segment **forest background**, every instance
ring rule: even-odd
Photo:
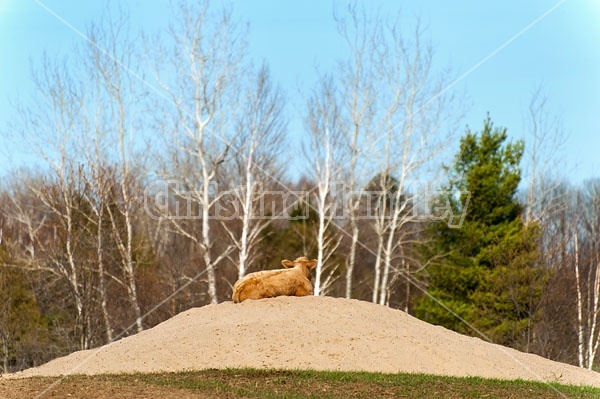
[[[149,328],[188,308],[229,300],[234,281],[250,272],[278,267],[279,261],[305,255],[318,260],[313,279],[316,294],[366,300],[404,310],[434,324],[586,368],[596,368],[600,333],[600,182],[593,179],[574,187],[558,173],[565,135],[561,122],[550,110],[542,87],[532,89],[524,140],[510,140],[506,128],[494,124],[492,115],[481,115],[481,126],[461,128],[465,107],[463,96],[451,89],[456,78],[450,68],[435,68],[435,53],[419,22],[408,32],[392,17],[364,10],[358,5],[338,8],[332,17],[342,43],[350,51],[329,70],[319,70],[315,86],[303,89],[303,106],[297,110],[303,123],[302,145],[290,146],[286,94],[271,76],[268,65],[255,62],[248,53],[247,26],[229,8],[203,2],[177,5],[168,31],[132,33],[126,11],[107,12],[85,31],[86,42],[75,45],[64,58],[47,54],[33,63],[31,78],[37,90],[31,100],[14,102],[6,133],[28,144],[37,166],[13,171],[2,182],[0,197],[0,363],[3,373],[27,368],[77,350],[96,347]],[[300,177],[289,176],[289,164],[304,165]]]

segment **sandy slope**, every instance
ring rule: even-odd
[[[461,376],[477,376],[507,379],[523,379],[600,386],[600,374],[488,343],[476,338],[466,337],[443,328],[430,325],[400,311],[362,301],[325,297],[280,297],[234,305],[230,302],[191,309],[149,330],[94,350],[78,352],[55,360],[39,367],[11,375],[15,377],[48,376],[67,374],[94,374],[98,373],[172,371],[191,369],[236,367],[382,371],[386,372],[413,372]]]

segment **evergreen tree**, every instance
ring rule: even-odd
[[[476,334],[475,328],[497,343],[526,347],[530,323],[535,315],[535,309],[543,284],[543,276],[535,266],[537,254],[535,243],[537,232],[536,225],[524,226],[521,217],[522,207],[515,198],[520,179],[520,162],[524,147],[521,141],[513,143],[507,142],[506,129],[495,128],[488,116],[480,134],[472,133],[469,129],[461,141],[460,150],[448,171],[450,176],[446,193],[454,214],[465,212],[464,222],[460,228],[449,226],[448,217],[434,222],[426,232],[428,243],[422,247],[423,260],[431,263],[427,270],[429,280],[428,291],[430,295],[419,300],[415,308],[418,317],[431,323],[441,325],[459,332],[472,335]],[[461,204],[466,204],[465,210]]]
[[[42,316],[40,307],[37,302],[35,296],[27,282],[25,273],[17,268],[11,268],[4,266],[0,266],[0,374],[19,370],[37,365],[48,360],[50,356],[45,355],[43,347],[47,345],[46,352],[49,352],[50,340],[48,332],[49,328],[48,321]],[[5,260],[12,261],[7,251],[0,244],[0,264],[4,264]]]

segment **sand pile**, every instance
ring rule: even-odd
[[[35,368],[11,375],[12,377],[51,376],[66,374],[83,374],[174,371],[196,369],[241,367],[334,370],[359,370],[385,372],[412,372],[459,376],[476,376],[506,379],[521,379],[556,382],[571,384],[600,386],[600,374],[485,342],[481,339],[468,337],[428,324],[400,311],[362,301],[325,297],[281,297],[237,304],[229,302],[189,310],[149,330],[93,350],[77,352]]]

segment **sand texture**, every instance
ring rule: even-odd
[[[600,373],[549,360],[462,335],[421,321],[401,311],[363,301],[326,297],[279,297],[235,304],[228,302],[188,310],[144,332],[92,350],[80,351],[38,367],[4,377],[57,376],[55,375],[175,371],[211,368],[235,368],[239,367],[390,372],[410,372],[457,376],[475,376],[504,379],[523,379],[600,387]]]

